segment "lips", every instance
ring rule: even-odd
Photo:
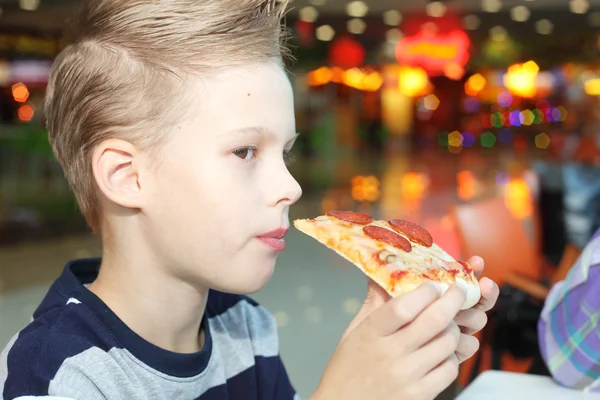
[[[285,244],[284,237],[289,230],[285,228],[279,228],[261,235],[257,237],[260,241],[272,249],[276,251],[283,251],[285,248]]]

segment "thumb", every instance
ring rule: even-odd
[[[367,293],[363,304],[355,317],[350,323],[343,336],[342,337],[342,341],[374,311],[389,301],[391,297],[382,287],[370,278],[367,277]]]

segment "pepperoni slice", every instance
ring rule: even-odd
[[[377,226],[367,226],[363,228],[363,232],[368,236],[374,239],[390,245],[407,252],[410,252],[412,249],[411,243],[399,234],[388,229]]]
[[[359,224],[362,225],[367,225],[373,221],[373,217],[365,214],[348,211],[329,211],[326,215],[334,217],[346,222]]]
[[[419,244],[423,245],[427,247],[431,247],[433,243],[432,237],[428,231],[424,228],[414,223],[407,221],[394,219],[388,222],[391,227],[397,232],[405,235],[412,241]]]

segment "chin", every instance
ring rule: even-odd
[[[235,279],[232,279],[220,288],[216,288],[217,290],[235,294],[252,294],[261,290],[268,283],[274,272],[275,262],[268,262],[261,265],[249,265],[242,267],[244,268],[243,273],[239,273],[235,274]]]

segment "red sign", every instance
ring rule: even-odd
[[[398,43],[396,49],[396,58],[400,64],[415,66],[419,66],[423,68],[432,75],[442,74],[451,65],[460,67],[464,67],[469,59],[469,53],[470,39],[468,35],[460,30],[455,30],[448,33],[434,33],[423,30],[421,33],[401,39]]]

